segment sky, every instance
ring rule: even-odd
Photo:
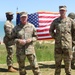
[[[16,19],[16,15],[17,9],[18,7],[18,12],[25,11],[29,13],[27,14],[34,13],[40,11],[46,11],[55,12],[59,12],[59,6],[62,5],[66,5],[67,7],[67,15],[71,12],[75,12],[75,0],[0,0],[0,21],[5,21],[5,19],[6,21],[5,12],[10,11],[14,13],[14,20],[13,18],[14,22]]]
[[[14,17],[13,21],[16,21],[16,15],[17,9],[18,7],[18,12],[20,12],[24,11],[28,12],[28,14],[34,13],[40,11],[44,11],[55,12],[59,12],[59,6],[64,5],[68,6],[67,7],[67,15],[72,12],[75,12],[75,0],[0,0],[0,21],[6,21],[6,17],[5,13],[9,11],[13,12],[14,13]],[[0,35],[0,40],[1,38],[2,37],[4,36],[3,25],[0,24],[2,27],[0,27],[0,33],[1,31]]]

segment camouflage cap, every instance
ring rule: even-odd
[[[64,6],[59,6],[59,10],[67,10],[67,8],[64,4]]]
[[[6,15],[13,15],[13,13],[11,12],[6,12]]]
[[[73,19],[75,19],[75,13],[72,12],[68,14],[68,18],[69,17]]]
[[[27,16],[28,15],[27,12],[21,12],[20,15],[20,17]]]

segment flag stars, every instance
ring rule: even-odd
[[[32,25],[33,23],[35,27],[38,27],[39,23],[38,22],[38,13],[32,13],[34,14],[29,14],[28,17],[28,22],[32,23]]]

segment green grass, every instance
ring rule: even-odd
[[[38,61],[47,61],[54,60],[54,45],[53,44],[45,43],[39,44],[39,43],[38,41],[35,45],[35,48]]]
[[[2,63],[6,62],[6,53],[5,46],[4,45],[0,45],[0,63]]]
[[[5,45],[0,45],[0,64],[2,64],[6,63],[6,62],[7,53]],[[16,62],[16,54],[15,53],[16,51],[14,47],[14,53],[13,58],[13,62]]]
[[[41,45],[38,41],[35,43],[35,49],[38,62],[39,61],[49,61],[54,60],[54,45],[49,43],[44,43],[43,41]],[[0,64],[2,64],[6,63],[6,59],[7,53],[5,46],[6,45],[0,45]],[[14,49],[13,62],[17,62],[16,59],[16,52],[15,54],[16,51],[14,47]],[[28,61],[28,60],[27,59],[27,61]]]

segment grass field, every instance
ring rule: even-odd
[[[53,41],[49,41],[48,43],[42,42],[42,44],[40,44],[37,40],[37,43],[35,45],[36,54],[37,56],[38,62],[41,72],[42,75],[54,75],[55,67],[55,62],[53,61],[54,59],[54,44],[50,43]],[[6,59],[7,53],[4,45],[0,45],[0,75],[19,75],[19,72],[17,71],[16,73],[8,72],[6,63]],[[27,75],[33,75],[33,73],[30,67],[30,66],[29,62],[26,62],[26,69]],[[16,60],[16,56],[15,51],[16,51],[14,47],[14,59],[13,57],[14,62],[13,66],[17,68],[18,69],[18,64],[16,63],[17,61]],[[65,75],[64,66],[62,62],[61,73],[61,75]],[[75,75],[75,68],[71,70],[71,75]],[[26,61],[28,61],[27,59]]]
[[[38,41],[35,43],[35,47],[37,59],[39,61],[49,61],[54,60],[54,45],[49,43],[51,42],[51,41],[47,43],[46,43],[43,41],[41,45]],[[6,45],[0,45],[0,64],[2,64],[6,63],[6,59],[7,53],[5,46]],[[16,61],[16,52],[15,54],[16,51],[14,46],[14,51],[13,60],[14,64]],[[27,60],[26,59],[26,61],[27,61]]]

